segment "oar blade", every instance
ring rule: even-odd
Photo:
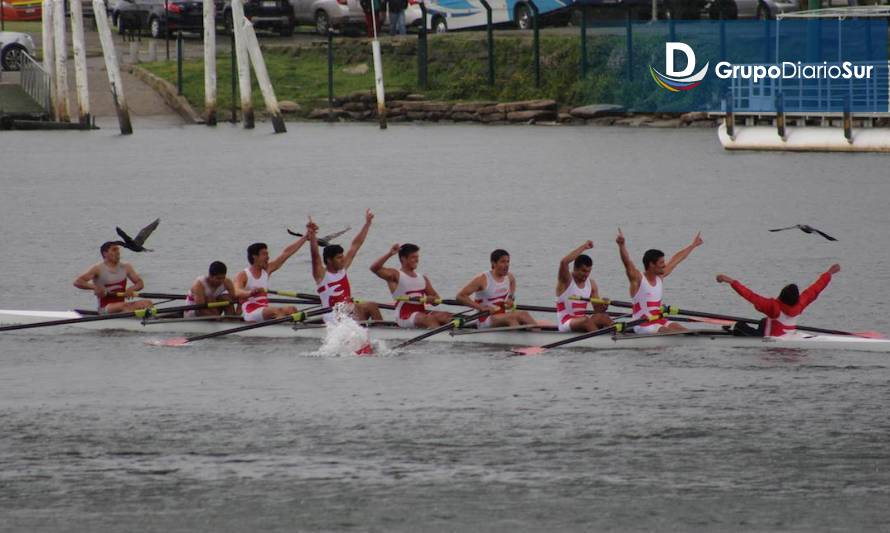
[[[366,342],[362,347],[355,351],[355,355],[360,356],[371,356],[375,355],[373,346],[370,342]]]
[[[146,341],[147,345],[159,347],[178,347],[187,345],[190,341],[184,337],[176,337],[167,339]]]
[[[517,348],[512,348],[511,352],[516,355],[528,356],[533,355],[537,355],[543,353],[547,349],[539,346],[529,346],[531,347]]]
[[[860,337],[874,339],[887,339],[887,336],[879,332],[875,331],[861,331],[859,332],[854,332],[853,334]]]

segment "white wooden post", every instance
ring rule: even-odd
[[[387,129],[385,98],[381,52],[377,32],[377,16],[374,6],[374,0],[371,0],[371,6],[373,30],[372,51],[375,81],[375,86],[377,102],[378,119],[380,129]]]
[[[216,114],[217,98],[216,48],[215,7],[213,0],[203,0],[204,32],[204,70],[206,122],[208,126],[215,126],[217,122]]]
[[[83,128],[90,128],[90,107],[84,39],[82,5],[80,1],[72,0],[70,4],[71,27],[74,57],[78,121]]]
[[[68,122],[70,119],[69,115],[67,71],[67,41],[65,27],[65,19],[64,4],[65,0],[53,0],[54,49],[55,53],[57,97],[56,107],[58,120],[61,122]]]
[[[42,7],[42,41],[43,67],[50,77],[50,83],[51,103],[55,120],[59,119],[56,106],[57,94],[55,70],[55,53],[53,16],[54,8],[54,0],[43,0]]]
[[[246,42],[250,57],[258,83],[262,93],[267,111],[271,116],[275,133],[285,133],[286,129],[282,115],[280,111],[271,81],[267,71],[262,53],[251,22],[245,20],[244,27],[244,33],[246,38]]]
[[[106,16],[95,16],[97,28],[102,48],[110,86],[119,122],[121,133],[125,135],[133,133],[129,112],[124,93],[117,55],[112,35],[107,20]],[[103,0],[93,0],[94,13],[104,13],[105,6]]]
[[[255,124],[254,111],[252,105],[252,89],[250,73],[250,63],[244,33],[244,27],[245,19],[241,0],[232,0],[231,5],[236,48],[236,53],[243,126],[248,129],[253,129]]]

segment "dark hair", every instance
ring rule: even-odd
[[[100,247],[100,253],[103,257],[110,247],[119,245],[120,244],[116,241],[108,241],[103,243]]]
[[[400,259],[406,257],[414,252],[418,252],[420,248],[416,244],[407,243],[402,245],[399,249],[398,255]]]
[[[268,248],[266,244],[261,242],[257,242],[250,245],[247,249],[247,257],[249,264],[253,265],[255,257],[259,255],[261,251]]]
[[[344,254],[344,250],[342,246],[334,244],[323,247],[323,260],[326,265],[329,260],[335,257],[340,254]]]
[[[215,261],[210,264],[208,272],[210,276],[225,275],[227,272],[227,267],[223,262],[219,261]]]
[[[649,249],[644,253],[642,261],[644,268],[648,268],[649,264],[654,264],[665,255],[662,251],[655,249]]]
[[[498,262],[501,258],[505,257],[509,257],[511,255],[505,250],[501,249],[497,249],[491,252],[490,259],[490,263],[494,263]]]
[[[782,289],[778,298],[781,302],[787,305],[792,306],[796,305],[799,301],[799,287],[795,284],[789,284]]]
[[[593,262],[591,257],[585,254],[581,254],[574,260],[573,267],[576,269],[583,267],[593,267]]]

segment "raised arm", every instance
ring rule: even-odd
[[[764,297],[749,289],[740,282],[724,274],[719,274],[715,277],[718,283],[727,283],[742,297],[750,303],[759,311],[771,318],[777,318],[781,310],[777,302],[773,299]]]
[[[273,260],[270,261],[267,267],[267,271],[269,274],[273,273],[282,267],[285,262],[293,255],[308,241],[309,237],[308,235],[304,235],[286,247],[284,249],[280,255]]]
[[[313,277],[316,283],[320,283],[324,279],[325,273],[325,266],[319,251],[317,239],[317,233],[315,230],[315,225],[310,216],[307,226],[306,234],[309,238],[312,270]]]
[[[636,290],[639,286],[642,276],[641,274],[634,264],[626,247],[626,241],[622,231],[619,227],[616,240],[619,250],[620,257],[625,269],[626,275],[631,285],[631,295],[635,294]]]
[[[594,244],[591,240],[587,240],[560,260],[558,271],[557,295],[561,294],[569,284],[571,281],[571,274],[569,269],[569,265],[582,254],[586,251],[593,248]]]
[[[363,244],[367,236],[374,217],[374,215],[369,208],[366,212],[366,218],[365,223],[353,240],[349,249],[346,254],[345,258],[344,268],[348,269],[350,266],[354,258]]]
[[[485,274],[480,274],[473,278],[456,296],[456,300],[462,304],[480,311],[484,311],[488,309],[476,303],[472,297],[472,294],[485,288]]]
[[[672,256],[666,264],[662,277],[666,277],[684,260],[691,254],[694,249],[703,244],[703,241],[699,231],[695,236],[691,244],[682,249]]]
[[[382,279],[390,283],[394,284],[398,283],[398,270],[385,267],[385,263],[392,257],[398,254],[400,246],[399,244],[394,244],[387,253],[382,256],[372,263],[370,267],[370,271]]]
[[[831,282],[832,276],[840,271],[840,264],[834,264],[805,290],[800,295],[799,303],[802,310],[809,306],[827,286]]]

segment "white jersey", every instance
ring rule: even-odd
[[[196,278],[195,283],[199,282],[202,284],[204,292],[205,302],[210,302],[222,299],[222,296],[227,293],[227,291],[224,283],[215,288],[212,287],[208,284],[206,275]],[[187,305],[192,305],[196,304],[196,300],[191,288],[190,287],[185,301]],[[185,311],[183,316],[192,317],[196,314],[194,310],[189,311]]]
[[[486,308],[496,307],[505,312],[505,303],[510,295],[510,279],[509,275],[505,276],[501,281],[497,281],[489,270],[484,273],[486,277],[486,284],[485,288],[474,293],[476,303]],[[478,319],[479,327],[486,327],[490,316],[485,316]]]
[[[663,286],[661,277],[656,277],[655,284],[650,284],[645,274],[642,275],[639,288],[632,298],[632,319],[636,320],[648,316],[660,316],[662,303],[663,291]],[[637,333],[652,333],[657,331],[660,327],[668,324],[667,320],[662,317],[657,320],[645,322],[634,328]]]
[[[259,278],[255,278],[251,272],[251,268],[247,268],[243,271],[245,272],[247,281],[244,288],[249,292],[255,289],[263,289],[268,292],[269,286],[269,276],[267,271],[263,270]],[[268,296],[265,292],[259,295],[248,297],[246,301],[242,304],[242,310],[245,315],[253,313],[258,310],[269,306],[269,301]]]
[[[583,287],[578,287],[573,277],[569,284],[562,294],[556,298],[557,322],[560,326],[574,318],[585,316],[585,312],[588,306],[592,291],[592,285],[590,279],[586,280]]]
[[[413,297],[420,297],[425,296],[426,282],[425,276],[421,273],[415,271],[414,276],[409,275],[403,271],[399,270],[398,286],[391,293],[394,299],[404,296]],[[412,314],[426,310],[426,305],[419,302],[408,302],[396,300],[395,313],[398,318],[404,320],[409,319]]]

